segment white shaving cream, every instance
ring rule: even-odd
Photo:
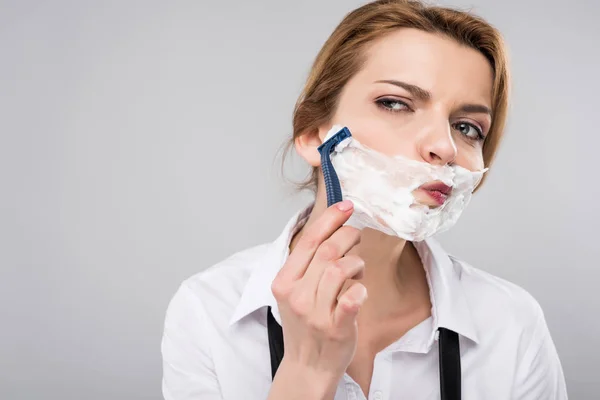
[[[346,225],[354,226],[359,229],[370,228],[411,241],[421,241],[453,226],[470,201],[473,192],[487,169],[473,172],[456,165],[448,165],[440,166],[405,158],[401,156],[386,156],[362,145],[353,136],[338,144],[331,155],[331,160],[339,178],[344,199],[352,200],[355,210]],[[420,204],[415,199],[412,192],[423,185],[435,181],[440,181],[453,188],[443,205],[436,207]],[[343,127],[335,125],[327,134],[326,141]]]

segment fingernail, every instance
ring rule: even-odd
[[[348,200],[345,200],[338,203],[337,202],[337,207],[339,210],[344,212],[347,211],[351,210],[353,206],[353,204],[352,202]]]

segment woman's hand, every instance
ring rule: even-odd
[[[282,320],[285,350],[280,371],[282,376],[313,377],[320,381],[325,391],[334,392],[337,383],[354,357],[357,344],[357,328],[356,317],[367,296],[366,287],[355,281],[345,292],[341,292],[347,280],[361,277],[364,270],[364,261],[356,255],[343,256],[360,241],[360,230],[343,225],[353,212],[352,202],[345,201],[332,206],[311,226],[307,227],[282,269],[273,281],[272,290],[277,301]],[[328,398],[321,393],[314,398]]]

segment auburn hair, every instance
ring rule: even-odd
[[[287,147],[292,147],[295,139],[301,135],[316,132],[320,126],[329,122],[334,115],[340,94],[344,86],[361,68],[365,60],[365,48],[373,41],[399,28],[412,28],[449,37],[482,53],[489,61],[493,71],[492,108],[492,124],[483,146],[483,155],[485,166],[489,167],[493,161],[503,134],[507,114],[509,91],[509,75],[507,55],[504,42],[499,31],[483,19],[470,13],[445,7],[431,6],[415,0],[377,0],[362,6],[347,14],[327,40],[315,59],[304,87],[295,105],[293,116],[293,135]],[[315,167],[308,180],[300,184],[301,188],[316,190],[320,168]]]

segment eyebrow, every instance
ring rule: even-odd
[[[404,89],[410,93],[415,97],[420,100],[425,101],[429,100],[432,97],[430,92],[415,85],[410,84],[405,82],[394,80],[379,80],[374,83],[382,83],[394,85]]]
[[[465,104],[460,107],[458,111],[460,111],[466,113],[477,113],[488,114],[491,118],[492,114],[492,110],[488,107],[483,105],[475,104]]]
[[[419,100],[424,101],[428,101],[432,96],[430,92],[418,86],[401,81],[395,80],[385,79],[387,80],[379,80],[374,83],[381,83],[394,85],[404,89]],[[466,113],[478,113],[487,114],[492,116],[492,110],[488,107],[484,105],[476,104],[465,104],[460,107],[458,111]]]

